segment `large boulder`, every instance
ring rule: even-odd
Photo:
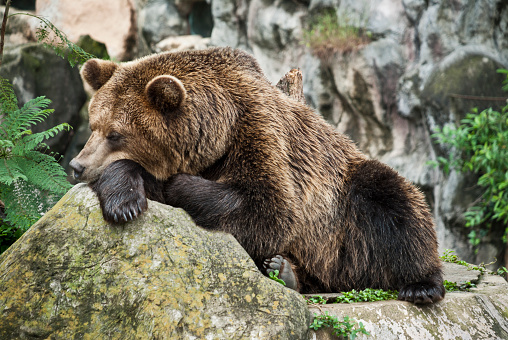
[[[267,339],[307,339],[310,316],[305,300],[297,293],[263,276],[246,253],[231,235],[219,232],[209,232],[195,225],[184,211],[150,201],[148,211],[134,222],[121,225],[110,225],[103,220],[98,201],[93,193],[86,185],[80,184],[67,193],[64,198],[0,257],[0,339],[42,338],[147,339],[226,339],[230,338]]]
[[[51,22],[59,29],[66,34],[71,41],[77,42],[82,35],[89,35],[96,40],[105,43],[108,50],[109,55],[118,60],[131,60],[137,52],[137,22],[136,9],[134,3],[130,0],[112,0],[106,1],[96,0],[80,2],[69,0],[36,0],[36,14],[45,18]]]

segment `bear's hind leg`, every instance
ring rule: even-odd
[[[420,282],[408,284],[399,290],[398,300],[406,301],[411,302],[417,304],[428,304],[437,302],[443,299],[445,295],[445,289],[443,284],[442,275],[440,272],[437,272],[425,279]]]
[[[349,250],[345,254],[354,254],[360,249],[364,250],[365,257],[352,257],[349,261],[358,263],[357,271],[366,273],[355,283],[360,286],[373,288],[377,287],[400,290],[398,299],[418,304],[427,304],[439,301],[444,297],[445,293],[439,256],[437,238],[432,217],[422,193],[392,169],[378,161],[368,160],[358,165],[350,180],[349,196],[351,204],[350,214],[353,218],[353,225],[345,245]]]
[[[264,261],[263,266],[267,275],[271,272],[278,270],[279,272],[278,278],[284,281],[287,287],[298,291],[298,281],[294,271],[293,270],[289,261],[280,255],[277,255]]]

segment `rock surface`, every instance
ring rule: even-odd
[[[479,271],[468,271],[466,267],[455,264],[445,263],[445,280],[460,283],[468,281],[479,282],[478,286],[469,292],[448,292],[444,300],[434,305],[421,307],[409,303],[394,300],[364,303],[312,305],[309,309],[318,315],[327,312],[331,315],[338,316],[339,320],[347,316],[363,323],[370,336],[358,335],[357,339],[410,340],[441,340],[462,339],[466,340],[491,339],[508,339],[508,284],[501,276],[487,275],[481,277]],[[325,328],[316,332],[312,331],[309,339],[318,340],[338,339],[330,334],[330,330]],[[324,298],[330,299],[334,296],[329,295]]]
[[[36,0],[36,14],[44,17],[54,24],[58,28],[67,35],[71,41],[77,42],[80,36],[88,34],[95,40],[105,43],[108,50],[109,55],[118,60],[129,60],[133,58],[136,52],[137,34],[136,11],[134,3],[130,0],[111,0],[107,1],[95,0],[82,2],[78,2],[70,0]]]
[[[217,232],[208,232],[196,226],[184,211],[149,201],[150,210],[134,222],[114,227],[104,222],[97,199],[88,187],[82,184],[76,186],[50,211],[0,257],[0,339],[42,338],[145,339],[307,339],[310,316],[305,302],[299,294],[263,276],[246,253],[231,235]]]

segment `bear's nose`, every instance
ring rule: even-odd
[[[79,179],[81,176],[85,168],[85,167],[78,162],[74,159],[69,163],[69,166],[73,169],[74,173],[74,177],[75,179]]]

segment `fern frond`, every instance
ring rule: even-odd
[[[68,131],[72,128],[68,123],[63,123],[56,126],[45,131],[40,132],[32,134],[24,135],[21,139],[12,149],[12,153],[16,155],[23,155],[27,152],[39,148],[48,148],[46,144],[42,143],[45,140],[51,138],[55,136],[60,132],[64,131]]]
[[[14,140],[22,137],[20,136],[27,133],[25,131],[29,129],[31,125],[34,125],[46,119],[54,110],[50,109],[44,109],[52,102],[43,96],[41,96],[30,100],[20,109],[15,110],[5,116],[2,126],[9,139]]]
[[[0,158],[2,158],[3,154],[3,152],[6,152],[8,148],[9,149],[10,149],[15,146],[11,140],[6,140],[2,139],[1,141],[0,139]]]
[[[38,151],[28,151],[24,156],[17,159],[17,163],[22,170],[24,175],[26,176],[26,180],[38,189],[50,192],[50,193],[63,194],[69,190],[72,186],[66,179],[67,175],[63,168],[57,163],[52,155],[45,154]]]
[[[2,193],[2,199],[5,205],[6,216],[5,220],[11,224],[16,226],[22,230],[25,231],[42,216],[41,215],[40,208],[44,208],[39,203],[41,196],[39,191],[27,182],[22,180],[17,180],[16,182],[8,186],[2,185],[0,183],[0,190]]]
[[[27,180],[27,178],[24,174],[22,167],[18,163],[16,158],[0,158],[0,182],[6,185],[10,185],[19,179]]]
[[[20,109],[20,116],[27,120],[21,125],[21,129],[22,128],[28,129],[31,125],[35,125],[45,120],[55,110],[51,109],[47,109],[51,101],[44,96],[40,96],[29,101]]]

